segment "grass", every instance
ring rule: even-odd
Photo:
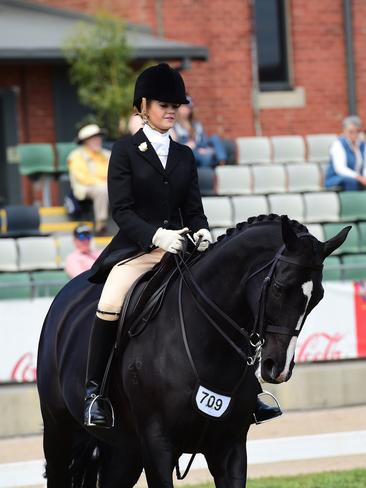
[[[287,477],[272,477],[249,480],[247,483],[247,488],[366,488],[366,469],[357,469],[348,471],[330,472],[302,475]],[[214,484],[208,483],[209,484],[195,485],[195,488],[214,488]]]

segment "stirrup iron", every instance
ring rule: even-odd
[[[93,394],[93,399],[90,403],[88,409],[87,422],[86,427],[97,427],[109,429],[114,427],[115,423],[115,419],[114,410],[111,402],[108,398],[101,395],[97,395]],[[103,403],[103,411],[106,412],[106,425],[101,425],[97,423],[93,423],[91,420],[91,410],[94,404],[97,400]]]
[[[277,419],[282,415],[282,410],[278,400],[277,399],[271,392],[264,390],[262,392],[257,395],[257,399],[261,400],[261,398],[269,397],[274,404],[275,405],[267,405],[267,402],[262,402],[266,405],[272,408],[277,408],[279,409],[281,413],[278,415],[274,417],[270,418],[266,420],[259,420],[256,418],[256,414],[257,413],[253,412],[253,417],[256,425],[258,425],[272,421]]]

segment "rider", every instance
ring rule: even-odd
[[[177,253],[182,250],[185,233],[190,230],[196,243],[199,239],[198,251],[205,251],[212,239],[202,205],[194,156],[190,148],[175,142],[169,137],[169,130],[174,126],[178,105],[190,103],[186,98],[184,81],[179,73],[167,64],[163,63],[146,68],[136,80],[133,104],[144,121],[144,126],[135,134],[119,140],[114,144],[109,164],[108,187],[112,215],[119,228],[119,232],[92,267],[90,281],[99,283],[106,281],[98,305],[89,345],[86,379],[86,393],[84,415],[84,423],[88,426],[111,427],[111,415],[108,399],[100,395],[100,389],[108,359],[114,343],[122,306],[126,293],[135,280],[159,262],[166,252]],[[280,411],[267,406],[258,400],[255,418],[264,420],[280,415]]]

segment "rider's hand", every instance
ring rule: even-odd
[[[201,240],[197,250],[201,252],[206,250],[208,248],[209,244],[213,242],[213,239],[211,234],[209,230],[205,228],[203,228],[194,233],[193,236],[195,242],[197,242],[201,237]]]
[[[366,177],[365,177],[361,175],[360,174],[357,178],[358,181],[361,185],[366,186]]]
[[[159,228],[153,236],[152,243],[156,246],[168,252],[175,254],[183,249],[184,238],[182,234],[186,234],[189,230],[188,228],[184,228],[179,230],[170,230],[162,228]]]

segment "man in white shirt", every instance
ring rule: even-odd
[[[339,187],[347,191],[354,191],[358,190],[366,185],[365,143],[359,139],[359,135],[362,129],[362,123],[360,118],[356,116],[348,116],[343,121],[343,134],[330,146],[330,159],[325,178],[325,188]]]

